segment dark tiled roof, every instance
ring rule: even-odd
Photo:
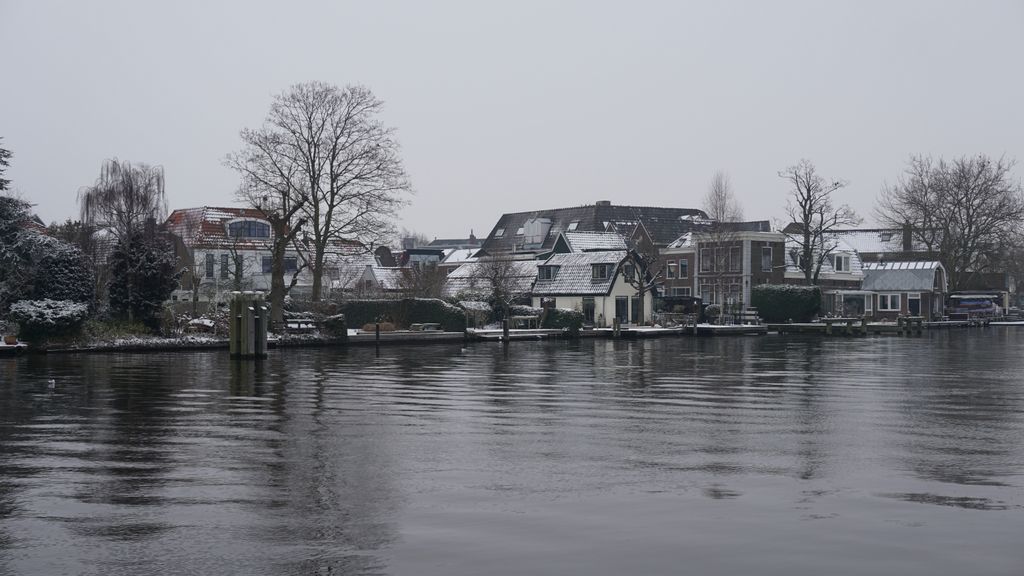
[[[631,230],[641,221],[655,244],[663,246],[669,244],[691,228],[694,219],[706,219],[706,214],[698,209],[614,205],[601,203],[582,206],[503,214],[499,219],[484,242],[482,248],[485,253],[496,254],[526,251],[544,252],[549,251],[560,233],[567,231],[572,223],[576,223],[573,231],[592,232],[602,232],[614,229],[621,233],[625,230]],[[551,220],[551,227],[539,245],[527,249],[523,248],[523,237],[515,235],[518,229],[525,226],[527,221],[534,218]],[[498,230],[504,230],[502,237],[495,237]]]

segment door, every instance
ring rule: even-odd
[[[908,305],[908,309],[909,315],[914,316],[921,316],[921,303],[920,294],[910,294],[907,301]]]
[[[590,326],[594,326],[595,316],[595,300],[591,297],[586,297],[582,299],[582,304],[584,319],[584,324]]]
[[[615,317],[619,319],[623,323],[628,322],[628,298],[624,296],[617,296],[615,302]]]
[[[638,297],[632,297],[630,302],[631,306],[631,322],[635,324],[641,323],[641,319],[639,317],[639,310],[640,306]]]

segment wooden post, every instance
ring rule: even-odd
[[[826,330],[826,335],[831,336],[833,332],[833,324],[831,320],[827,319],[825,320]]]
[[[236,357],[262,357],[267,355],[267,332],[268,326],[266,320],[267,312],[262,294],[251,292],[234,292],[230,303],[229,336],[229,355]]]
[[[861,335],[865,335],[866,336],[868,332],[867,327],[868,321],[867,323],[867,318],[868,317],[864,316],[861,319]]]
[[[898,316],[897,319],[897,334],[899,335],[903,335],[904,331],[904,319],[902,316]]]
[[[621,320],[616,316],[613,320],[613,337],[616,338],[620,337],[621,324]]]
[[[510,331],[509,322],[508,318],[504,318],[502,323],[503,343],[508,344],[510,336]]]

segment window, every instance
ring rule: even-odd
[[[726,256],[724,247],[716,247],[714,250],[714,256],[715,258],[713,266],[713,270],[717,272],[726,270],[725,261]]]
[[[284,271],[287,273],[294,273],[297,269],[297,257],[284,257]]]
[[[524,234],[524,227],[520,226],[517,230],[515,235],[518,236],[523,236]]]
[[[900,294],[880,294],[878,297],[878,311],[900,311]]]
[[[677,265],[675,261],[668,261],[666,265],[666,279],[676,279],[676,271]]]
[[[609,274],[608,268],[610,267],[606,264],[592,264],[592,280],[604,280],[608,278]]]
[[[850,272],[850,256],[843,254],[835,254],[833,260],[834,268],[836,272]]]
[[[504,236],[505,230],[504,228],[497,228],[494,234],[495,239],[496,238],[500,238]]]
[[[539,266],[539,280],[553,280],[557,277],[558,268],[557,266]]]
[[[739,246],[734,246],[730,247],[729,258],[729,271],[742,271],[742,248]]]
[[[229,272],[230,274],[229,265],[229,254],[221,254],[220,271],[220,278],[225,280],[229,278]]]
[[[865,304],[864,308],[866,313],[871,313],[873,310],[873,299],[874,299],[872,294],[868,294],[864,296]]]
[[[228,226],[228,232],[230,237],[239,238],[270,238],[270,228],[268,223],[258,221],[247,220],[243,221],[231,222]]]
[[[570,222],[567,228],[568,231],[574,231],[578,228],[579,222],[580,221],[572,221],[574,222]]]
[[[771,272],[773,268],[772,262],[773,256],[772,251],[772,247],[768,246],[764,246],[761,250],[761,270],[764,272]]]
[[[680,259],[679,262],[678,274],[678,278],[683,279],[688,278],[688,260],[684,259]]]
[[[262,256],[262,271],[264,274],[268,274],[272,272],[272,267],[273,261],[272,257],[268,256]]]
[[[708,284],[702,284],[700,287],[700,296],[704,303],[715,303],[715,296],[714,291],[712,285]]]
[[[691,287],[672,287],[672,296],[691,296]]]
[[[702,248],[700,252],[700,272],[713,272],[713,263],[711,259],[711,255],[712,253],[711,249],[706,248]]]
[[[625,264],[623,267],[623,274],[625,278],[629,279],[633,279],[635,275],[636,270],[633,264]]]
[[[205,278],[214,278],[214,255],[209,253],[205,254]]]

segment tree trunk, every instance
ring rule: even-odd
[[[312,283],[311,300],[314,302],[320,302],[322,293],[322,282],[325,256],[323,247],[318,246],[315,248],[314,261],[312,268]]]
[[[283,308],[286,289],[284,278],[284,262],[287,245],[287,226],[277,221],[275,228],[275,236],[273,244],[271,289],[270,293],[271,321],[275,327],[283,324]]]

